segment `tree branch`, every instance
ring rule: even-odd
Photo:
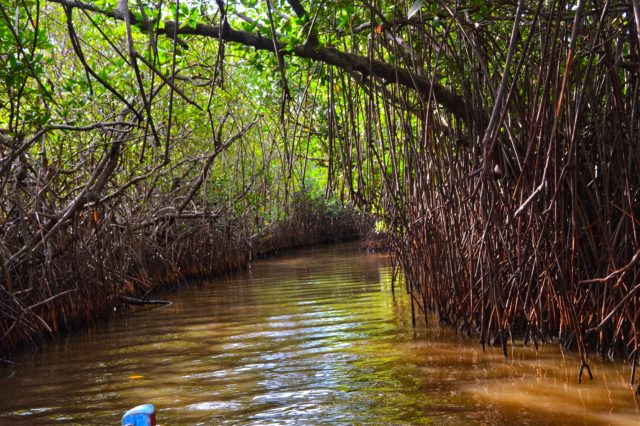
[[[171,37],[176,33],[180,35],[191,35],[215,38],[221,38],[225,41],[238,43],[248,47],[275,53],[277,48],[281,53],[322,62],[350,72],[355,71],[366,77],[374,77],[382,79],[387,83],[395,83],[416,90],[426,98],[432,90],[436,101],[449,112],[469,125],[473,116],[472,111],[468,111],[464,97],[436,83],[432,84],[429,78],[411,72],[405,69],[401,69],[385,62],[370,59],[364,56],[342,52],[330,47],[303,45],[297,46],[291,50],[286,49],[286,44],[254,33],[236,30],[227,27],[223,32],[219,26],[203,24],[198,24],[193,28],[187,25],[176,29],[175,21],[164,21],[164,28],[157,28],[158,33]],[[94,5],[74,0],[46,0],[51,3],[55,3],[71,8],[77,8],[93,12],[119,20],[124,20],[123,13],[117,10],[109,11],[101,9]],[[130,18],[131,25],[137,25],[144,31],[143,22],[138,22],[132,14]]]
[[[287,0],[287,2],[290,6],[297,16],[298,18],[302,18],[304,16],[308,14],[302,5],[298,0]]]

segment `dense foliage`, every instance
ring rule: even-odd
[[[54,331],[91,318],[118,302],[120,295],[143,295],[156,285],[196,275],[214,273],[244,264],[252,256],[283,247],[353,237],[366,222],[347,204],[327,196],[327,158],[321,141],[326,130],[320,102],[313,97],[327,81],[313,78],[321,70],[301,68],[289,75],[301,86],[291,90],[291,97],[283,107],[278,77],[272,76],[270,57],[222,46],[218,41],[197,37],[173,38],[150,36],[144,25],[136,27],[109,18],[109,13],[87,13],[50,3],[21,0],[0,4],[1,75],[0,135],[2,166],[0,211],[2,215],[0,326],[3,352],[43,331]],[[148,9],[130,18],[151,21],[162,17],[193,17],[180,27],[188,28],[205,19],[209,8],[173,4],[159,10]],[[111,10],[116,3],[96,2],[94,6]]]
[[[479,333],[482,343],[500,344],[506,350],[509,338],[536,342],[558,339],[564,347],[578,349],[586,370],[589,351],[596,350],[603,356],[623,355],[636,365],[640,340],[640,291],[638,94],[640,5],[637,0],[435,1],[244,1],[12,0],[0,6],[2,155],[3,293],[22,309],[60,296],[56,292],[25,302],[30,284],[16,286],[14,277],[28,276],[36,264],[46,276],[71,241],[99,254],[106,239],[117,235],[143,236],[162,248],[178,228],[196,220],[248,244],[268,232],[304,197],[325,197],[375,213],[394,238],[394,252],[404,268],[414,305],[467,333]],[[9,329],[23,314],[6,315]]]

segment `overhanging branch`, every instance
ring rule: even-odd
[[[335,67],[349,71],[356,71],[366,77],[374,77],[382,79],[387,83],[396,83],[415,90],[426,98],[432,92],[436,102],[453,115],[469,124],[473,113],[467,110],[465,99],[460,95],[436,83],[432,83],[428,78],[377,60],[371,60],[364,56],[342,52],[331,47],[303,45],[297,46],[289,51],[286,44],[251,32],[241,31],[226,27],[223,32],[219,26],[198,24],[193,28],[187,25],[177,29],[177,35],[191,35],[215,38],[221,38],[227,42],[235,42],[255,49],[276,53],[276,49],[282,53],[326,63]],[[124,20],[124,15],[120,10],[108,11],[99,8],[94,5],[74,0],[47,0],[47,1],[72,8],[77,8],[93,12],[119,20]],[[175,21],[165,21],[163,28],[157,29],[158,33],[173,37],[176,25]],[[143,25],[131,14],[131,25]]]

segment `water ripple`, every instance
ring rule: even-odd
[[[549,351],[552,362],[530,360],[507,362],[496,352],[482,353],[477,343],[464,341],[447,330],[421,324],[414,340],[409,299],[401,289],[391,294],[391,270],[386,256],[362,256],[354,245],[306,250],[299,254],[256,262],[249,270],[158,296],[175,302],[169,307],[144,311],[55,341],[41,352],[21,356],[1,377],[0,424],[22,425],[45,424],[117,424],[123,411],[142,402],[155,403],[160,424],[241,425],[373,424],[566,423],[584,423],[587,418],[615,424],[638,419],[638,407],[633,405],[618,369],[609,368],[604,376],[611,384],[606,392],[589,392],[596,387],[580,387],[590,406],[601,407],[594,413],[577,397],[562,397],[574,391],[573,376],[562,372],[571,364]],[[607,403],[607,392],[617,396]]]

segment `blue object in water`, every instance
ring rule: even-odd
[[[144,404],[135,407],[125,413],[122,419],[122,426],[156,426],[155,412],[153,404]]]

